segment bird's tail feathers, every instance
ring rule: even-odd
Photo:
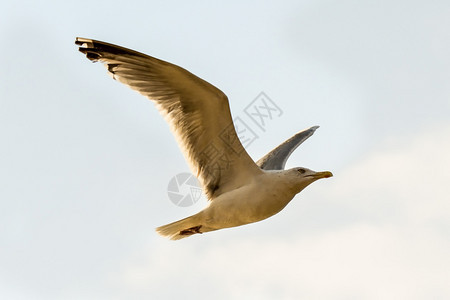
[[[169,238],[173,240],[177,240],[188,237],[194,234],[198,233],[202,234],[202,225],[198,221],[197,215],[193,215],[184,219],[156,228],[156,231],[161,235]]]

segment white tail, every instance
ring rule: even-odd
[[[202,233],[201,229],[202,225],[198,220],[197,215],[193,215],[184,219],[156,228],[156,231],[161,235],[169,238],[173,240],[177,240],[188,237],[194,234],[198,233]]]

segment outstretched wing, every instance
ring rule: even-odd
[[[287,160],[296,148],[312,135],[319,126],[315,126],[308,129],[302,131],[296,134],[278,146],[267,154],[256,163],[261,169],[268,170],[283,170],[285,166]]]
[[[211,200],[226,191],[234,189],[246,183],[256,174],[262,172],[250,157],[243,147],[238,138],[232,120],[227,97],[223,92],[207,82],[178,66],[123,47],[86,38],[77,38],[75,43],[80,46],[79,50],[89,59],[94,62],[99,61],[104,63],[113,78],[127,85],[153,101],[168,123],[193,173],[197,175],[207,196]]]

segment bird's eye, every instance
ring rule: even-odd
[[[307,171],[305,169],[301,168],[299,170],[298,168],[298,172],[301,174],[303,174]]]

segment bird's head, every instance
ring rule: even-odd
[[[297,167],[287,170],[287,174],[290,179],[291,185],[295,187],[296,193],[300,192],[302,190],[309,185],[315,181],[319,179],[332,177],[334,175],[329,171],[316,172],[306,168],[302,167]]]

